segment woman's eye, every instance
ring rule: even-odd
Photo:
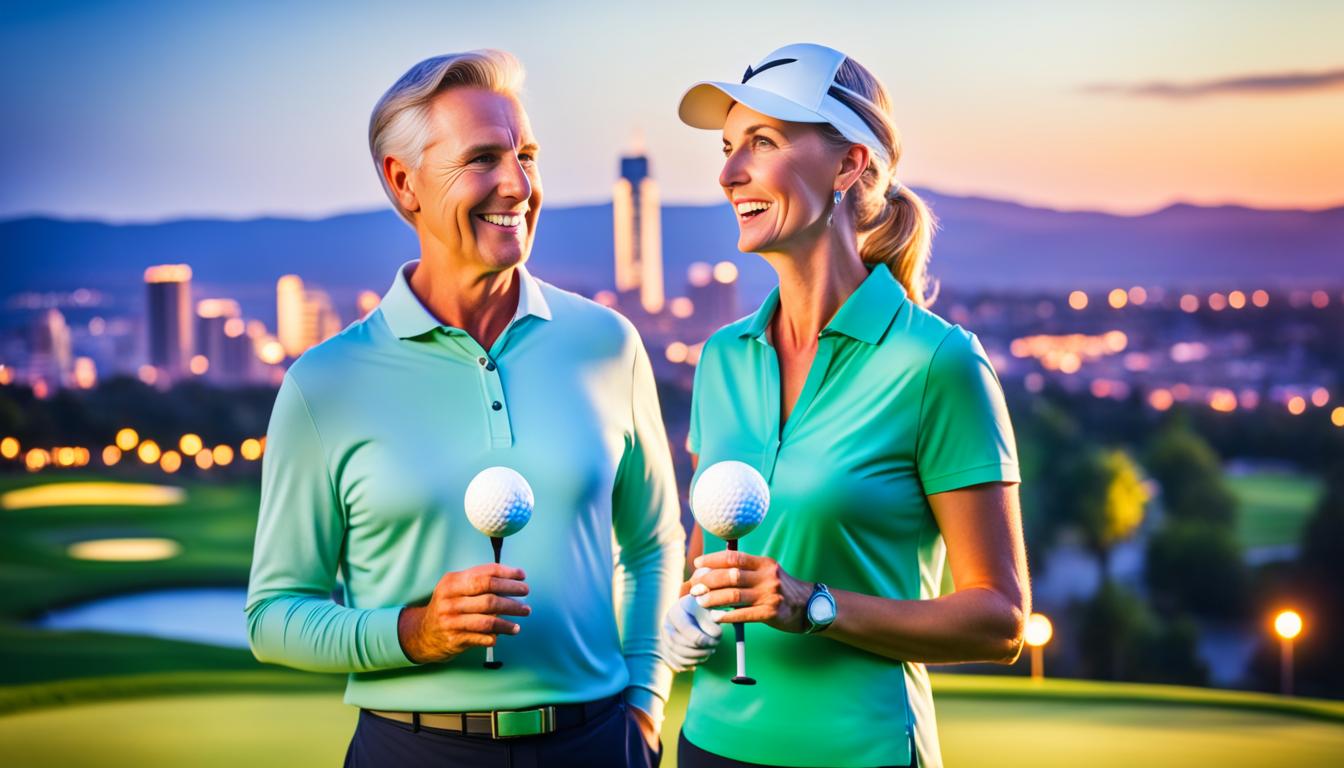
[[[726,158],[730,155],[732,151],[731,147],[727,146],[722,146],[722,153]]]
[[[753,141],[753,147],[773,147],[774,143],[767,138],[760,136],[756,136]]]
[[[518,156],[519,160],[525,163],[530,163],[535,162],[535,156],[530,153],[520,153]]]

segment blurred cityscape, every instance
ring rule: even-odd
[[[1219,281],[1174,279],[1157,272],[1141,284],[1063,288],[985,287],[943,282],[933,310],[979,335],[1006,388],[1022,458],[1024,510],[1037,611],[1050,617],[1056,632],[1046,660],[1055,675],[1277,690],[1280,685],[1277,641],[1267,627],[1273,611],[1290,606],[1306,618],[1299,653],[1299,691],[1344,698],[1344,672],[1331,650],[1344,640],[1339,608],[1344,600],[1344,285],[1281,280],[1267,262],[1258,281],[1233,274]],[[176,474],[219,483],[256,483],[271,398],[290,362],[376,308],[384,286],[324,288],[323,275],[289,273],[231,296],[196,283],[189,256],[178,263],[150,264],[131,288],[82,283],[82,273],[61,275],[68,289],[18,292],[0,298],[0,472],[15,475],[85,471],[141,479]],[[652,356],[683,493],[692,471],[685,445],[691,382],[703,341],[713,330],[755,308],[763,289],[741,278],[755,264],[726,240],[675,271],[664,264],[663,205],[647,155],[620,157],[608,222],[613,259],[608,276],[578,280],[538,258],[535,273],[623,313],[636,324]],[[126,559],[170,556],[141,541]],[[969,665],[980,673],[1026,674],[1022,663],[1011,669]],[[238,259],[282,261],[283,254],[249,252]]]

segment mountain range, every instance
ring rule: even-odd
[[[1033,207],[1006,201],[920,191],[941,220],[930,270],[947,291],[1055,292],[1074,288],[1097,289],[1138,284],[1199,287],[1315,286],[1344,283],[1344,207],[1312,211],[1178,204],[1138,217]],[[82,287],[113,294],[139,293],[144,267],[162,263],[190,263],[198,295],[232,296],[272,317],[275,280],[292,272],[346,302],[361,288],[384,292],[397,265],[418,255],[415,235],[390,209],[316,219],[266,218],[243,220],[186,219],[154,223],[119,224],[32,216],[0,221],[0,264],[4,265],[0,298],[23,292],[64,291]],[[542,213],[530,266],[536,274],[558,285],[587,293],[613,286],[611,205],[548,207]],[[696,261],[734,260],[740,267],[742,300],[750,306],[774,284],[774,273],[756,256],[736,252],[736,224],[728,204],[701,206],[668,205],[663,208],[664,261],[668,296],[682,293],[687,266]]]

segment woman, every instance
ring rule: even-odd
[[[696,570],[665,622],[669,657],[682,669],[699,664],[678,751],[680,766],[935,766],[941,763],[925,662],[1013,661],[1018,657],[1030,601],[1016,484],[1019,479],[1013,434],[997,378],[977,338],[926,309],[925,270],[935,221],[923,202],[892,175],[901,152],[885,89],[866,69],[837,50],[815,45],[790,45],[747,68],[741,83],[698,83],[684,95],[679,115],[693,127],[722,130],[725,161],[719,180],[738,217],[740,250],[760,254],[779,274],[779,286],[754,314],[720,330],[705,345],[696,373],[690,442],[700,470],[722,460],[739,460],[757,467],[771,485],[771,512],[735,553],[697,526],[689,556]],[[733,653],[711,654],[720,632],[716,623],[752,622],[747,657],[756,686],[733,685]],[[945,553],[957,589],[938,597]]]

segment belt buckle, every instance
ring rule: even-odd
[[[555,713],[553,705],[533,709],[505,711],[497,710],[491,711],[491,739],[507,739],[551,733],[555,731]]]

